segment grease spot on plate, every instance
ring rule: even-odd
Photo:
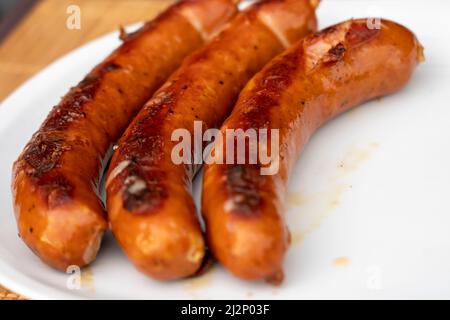
[[[95,293],[96,289],[94,279],[94,274],[91,268],[89,267],[85,267],[81,272],[81,284],[82,288],[93,293]]]
[[[304,235],[300,232],[291,232],[291,245],[297,245],[302,243],[304,239]]]
[[[302,204],[296,207],[295,213],[301,223],[301,227],[291,231],[291,244],[296,245],[301,244],[305,238],[315,230],[320,227],[322,223],[329,215],[333,210],[339,206],[341,200],[340,200],[345,191],[351,187],[349,185],[342,184],[338,185],[333,185],[328,191],[320,192],[307,196],[302,196]]]
[[[373,152],[379,147],[379,143],[375,142],[372,142],[367,145],[362,147],[360,146],[352,145],[338,166],[338,171],[337,178],[350,174],[354,172],[360,168],[371,156]]]
[[[197,293],[198,293],[198,290],[202,290],[211,286],[212,286],[213,282],[213,269],[211,269],[199,276],[185,280],[184,288],[187,292],[188,293],[195,298],[200,298]]]
[[[350,264],[350,260],[349,258],[345,256],[340,256],[342,257],[338,257],[333,260],[333,266],[338,267],[344,267]]]
[[[304,195],[303,193],[299,192],[288,192],[286,198],[286,202],[289,208],[290,207],[294,207],[302,205],[302,204],[308,200]]]
[[[322,225],[324,220],[336,209],[341,205],[342,198],[346,191],[353,188],[352,184],[342,182],[343,178],[358,170],[371,156],[374,151],[379,147],[379,143],[375,142],[371,142],[364,146],[351,145],[341,161],[338,162],[337,169],[331,176],[325,190],[311,194],[307,194],[302,191],[292,191],[287,193],[286,200],[288,210],[296,210],[290,213],[295,215],[299,226],[291,229],[291,244],[296,245],[301,244],[306,237]]]

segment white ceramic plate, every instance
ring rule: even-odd
[[[448,1],[402,1],[323,0],[318,13],[321,27],[353,17],[380,16],[401,22],[413,30],[426,48],[426,63],[420,66],[409,85],[399,93],[365,105],[337,118],[318,131],[307,147],[291,181],[287,218],[294,240],[285,262],[285,283],[277,288],[265,284],[244,282],[234,278],[218,265],[205,275],[196,279],[165,283],[154,281],[136,271],[121,252],[111,235],[107,235],[97,261],[81,273],[82,285],[79,290],[68,289],[69,275],[55,271],[43,264],[18,238],[11,203],[10,183],[12,163],[33,133],[62,95],[118,44],[117,34],[107,35],[76,50],[54,63],[23,85],[1,104],[0,115],[0,283],[30,298],[117,298],[158,299],[225,298],[241,299],[364,298],[450,298],[450,107],[450,45],[447,22],[450,6]],[[195,187],[195,194],[199,200],[199,177]]]

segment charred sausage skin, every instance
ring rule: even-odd
[[[233,0],[185,0],[174,5],[133,34],[122,35],[123,44],[94,69],[55,106],[40,128],[33,136],[13,166],[12,188],[15,213],[21,238],[42,260],[53,267],[64,270],[71,265],[85,266],[95,259],[104,232],[107,228],[106,213],[98,194],[99,181],[105,158],[111,145],[116,142],[134,116],[158,88],[181,63],[184,57],[200,47],[210,35],[225,24],[237,11]]]
[[[207,46],[187,58],[183,64],[157,92],[136,117],[119,142],[119,146],[112,159],[107,181],[107,203],[109,217],[114,235],[127,255],[139,270],[156,279],[167,280],[190,276],[198,270],[205,255],[205,244],[190,189],[198,166],[175,164],[170,157],[175,143],[170,140],[175,129],[183,128],[193,133],[195,120],[202,121],[203,129],[219,127],[229,113],[240,91],[248,80],[287,45],[316,29],[315,7],[307,0],[266,0],[255,4],[237,16],[230,25]]]
[[[423,60],[423,49],[412,32],[400,25],[390,21],[382,20],[379,28],[372,28],[366,19],[344,22],[307,37],[272,61],[247,84],[231,114],[221,129],[224,135],[225,129],[279,129],[279,171],[274,175],[260,175],[261,164],[251,165],[226,165],[214,164],[205,166],[202,200],[202,211],[205,222],[208,245],[217,259],[231,272],[241,278],[251,280],[265,280],[280,284],[283,278],[282,265],[289,242],[289,235],[283,217],[283,206],[287,183],[293,167],[309,138],[318,127],[337,115],[368,100],[395,92],[403,87],[409,80],[417,64]],[[224,146],[217,145],[218,150]]]

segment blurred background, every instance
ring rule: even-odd
[[[14,26],[32,7],[36,2],[36,0],[0,0],[0,43],[3,39]]]
[[[0,0],[0,102],[17,88],[22,83],[60,57],[78,47],[106,33],[118,30],[120,25],[126,26],[151,19],[175,0]],[[80,13],[80,29],[71,29],[67,27],[67,21],[70,15],[67,9],[72,6],[78,6]]]
[[[2,20],[7,11],[15,5],[22,0],[2,0],[0,3],[0,20]]]

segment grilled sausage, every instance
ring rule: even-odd
[[[415,67],[423,58],[423,48],[409,30],[393,22],[382,20],[379,28],[375,28],[365,20],[351,20],[337,25],[305,38],[271,62],[248,83],[240,95],[234,110],[221,129],[224,136],[227,129],[268,129],[267,144],[258,147],[273,151],[278,146],[278,154],[270,155],[273,160],[270,164],[263,163],[259,157],[255,164],[212,164],[206,166],[203,181],[202,208],[208,244],[213,254],[227,269],[240,278],[251,280],[265,279],[270,282],[279,283],[283,280],[282,263],[289,241],[289,236],[283,217],[283,202],[288,180],[294,165],[308,139],[318,127],[335,116],[368,100],[395,92],[403,87],[409,80]],[[278,144],[272,144],[272,133],[271,129],[278,129]],[[217,144],[215,148],[226,153],[228,146]],[[269,170],[263,175],[261,169]],[[237,158],[238,154],[232,154],[232,158]]]
[[[136,32],[123,37],[124,43],[85,77],[77,86],[73,88],[51,112],[40,128],[33,136],[14,165],[12,186],[15,212],[21,238],[43,261],[56,268],[65,270],[70,265],[85,266],[95,259],[104,232],[107,227],[106,214],[98,193],[99,181],[105,159],[112,143],[115,143],[137,112],[167,78],[181,63],[184,57],[200,47],[210,35],[225,24],[237,11],[233,0],[186,0],[174,5]]]
[[[205,255],[205,245],[191,193],[192,180],[198,167],[194,162],[177,163],[172,160],[172,151],[177,143],[171,139],[175,129],[184,129],[191,136],[194,130],[194,120],[202,121],[203,129],[219,127],[229,113],[240,91],[249,79],[286,46],[315,29],[316,23],[314,8],[308,0],[266,0],[255,4],[238,15],[229,26],[208,45],[187,58],[183,64],[157,92],[133,121],[119,142],[119,147],[112,159],[107,181],[107,207],[113,233],[127,255],[139,270],[154,278],[165,280],[180,278],[194,274],[199,268]],[[187,152],[191,155],[194,151],[194,142]]]

